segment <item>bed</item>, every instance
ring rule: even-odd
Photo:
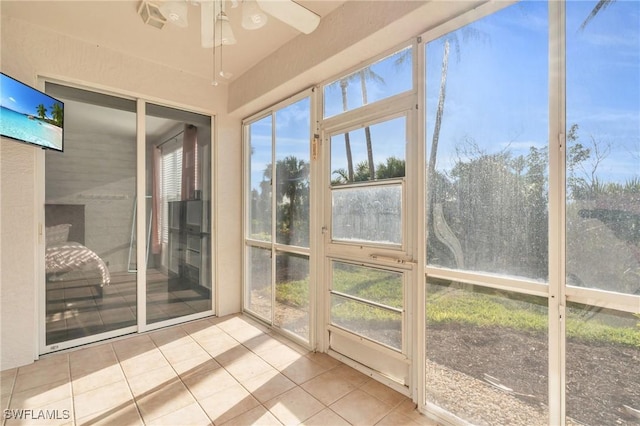
[[[95,252],[84,245],[84,205],[73,205],[47,204],[45,208],[45,240],[46,244],[45,257],[46,274],[49,281],[58,281],[60,274],[76,271],[94,270],[98,272],[100,277],[100,289],[110,283],[110,275],[107,265]]]

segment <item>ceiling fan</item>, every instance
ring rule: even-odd
[[[275,18],[303,33],[309,34],[316,29],[320,21],[320,16],[292,0],[230,0],[231,7],[236,9],[239,5],[242,9],[242,27],[247,30],[255,30],[263,27],[268,22],[268,15]],[[201,11],[201,47],[210,48],[215,46],[236,44],[235,38],[225,11],[225,0],[190,0],[192,4],[200,5]],[[188,0],[168,0],[158,4],[159,13],[170,23],[182,27],[188,26]],[[219,24],[220,28],[216,28]]]

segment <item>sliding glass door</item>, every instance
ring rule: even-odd
[[[212,151],[212,117],[152,104],[145,104],[144,138],[137,137],[141,119],[136,115],[139,101],[48,83],[45,91],[65,102],[65,152],[47,151],[45,155],[45,236],[44,331],[41,340],[41,353],[49,352],[123,334],[157,327],[212,314]],[[138,152],[144,152],[144,170],[138,170]],[[143,232],[138,232],[138,222],[145,224]],[[136,145],[144,140],[144,150]],[[142,181],[144,193],[138,193]],[[143,265],[138,264],[138,259],[144,259]]]
[[[64,153],[47,151],[45,157],[45,221],[46,311],[45,315],[46,345],[49,350],[56,350],[64,341],[88,342],[94,335],[107,335],[134,330],[137,323],[136,272],[129,264],[129,253],[136,195],[136,126],[135,101],[47,83],[46,91],[65,102],[65,134]]]
[[[146,278],[146,318],[148,324],[191,315],[211,310],[211,205],[211,117],[147,103],[146,110],[146,177],[147,220],[148,252]]]

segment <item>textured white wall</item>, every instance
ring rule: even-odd
[[[36,298],[35,285],[36,269],[34,261],[36,253],[37,241],[36,229],[33,225],[35,218],[34,204],[36,158],[32,147],[1,138],[0,146],[0,289],[0,370],[31,362],[34,358],[36,337]]]
[[[145,98],[155,102],[219,114],[225,112],[227,91],[225,86],[212,87],[209,80],[196,77],[181,70],[165,67],[76,39],[3,15],[1,19],[0,48],[2,71],[32,86],[38,86],[37,76],[53,77],[62,81]],[[34,358],[37,348],[36,262],[38,247],[36,237],[38,211],[35,207],[41,202],[35,182],[40,182],[42,171],[35,166],[38,149],[3,138],[1,142],[2,167],[0,171],[1,193],[1,261],[0,324],[0,370],[30,363]],[[219,190],[216,214],[220,233],[218,262],[220,286],[218,297],[220,301],[219,310],[221,314],[240,311],[241,281],[240,277],[241,233],[241,195],[240,129],[239,122],[220,120],[217,162],[221,169],[214,172],[224,181],[216,186]]]

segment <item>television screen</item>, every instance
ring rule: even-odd
[[[64,103],[44,93],[14,79],[0,72],[0,135],[20,141],[36,145],[44,148],[63,151],[63,129]]]

